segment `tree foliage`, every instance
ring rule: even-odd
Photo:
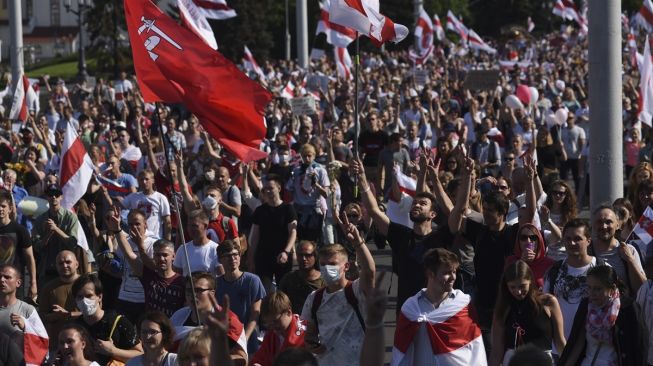
[[[129,46],[125,18],[123,2],[114,0],[93,0],[93,6],[85,13],[85,24],[91,43],[88,49],[90,55],[97,59],[97,71],[101,74],[117,77],[117,71],[132,69],[131,50]]]

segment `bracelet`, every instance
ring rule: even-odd
[[[361,191],[362,193],[366,193],[370,191],[371,188],[368,184],[367,188]]]
[[[378,322],[378,323],[370,325],[371,324],[366,324],[366,330],[374,329],[378,329],[383,327],[384,325],[384,321],[382,320]]]

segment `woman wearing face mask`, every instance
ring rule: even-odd
[[[158,311],[155,311],[144,314],[141,318],[138,328],[143,347],[144,354],[131,359],[125,366],[175,366],[177,362],[177,354],[169,352],[167,350],[172,344],[175,332],[172,324],[166,315]]]
[[[643,327],[639,306],[623,293],[623,285],[619,280],[614,269],[608,266],[597,266],[590,269],[587,274],[587,284],[589,292],[589,297],[582,300],[575,315],[569,341],[560,358],[559,365],[601,366],[606,365],[646,365],[645,357],[647,346],[645,339],[646,331]]]
[[[88,333],[84,327],[73,323],[69,323],[62,328],[58,335],[58,351],[51,365],[72,366],[100,366],[97,362],[91,361],[95,358],[93,343]]]
[[[121,362],[126,362],[130,359],[142,354],[142,348],[137,336],[136,330],[126,317],[118,314],[114,311],[106,311],[102,308],[103,290],[102,284],[95,273],[82,274],[72,285],[72,293],[75,298],[76,304],[82,315],[76,323],[84,327],[90,334],[97,356],[97,360],[100,366],[106,366],[114,359]]]
[[[533,273],[527,263],[521,260],[517,260],[505,269],[500,283],[498,300],[494,310],[494,318],[492,326],[492,351],[489,365],[507,365],[514,352],[520,347],[527,344],[531,344],[551,355],[551,346],[553,342],[558,350],[564,349],[566,341],[563,330],[563,321],[561,309],[555,297],[549,294],[541,294],[534,285]]]

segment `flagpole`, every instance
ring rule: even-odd
[[[355,134],[353,147],[354,149],[354,156],[359,160],[359,146],[358,142],[360,133],[359,106],[359,102],[358,98],[359,92],[359,65],[360,61],[359,52],[359,34],[357,30],[356,35],[356,41],[354,63],[355,87],[354,96],[355,102],[354,100],[355,119],[354,134]],[[358,198],[358,183],[356,180],[354,183],[354,197]]]
[[[195,307],[198,325],[202,325],[199,312],[197,308],[197,300],[195,290],[190,276],[191,272],[190,261],[188,251],[185,244],[185,239],[183,231],[183,224],[181,218],[181,213],[178,202],[175,195],[175,189],[173,181],[172,172],[170,167],[171,157],[170,157],[162,127],[163,122],[160,117],[159,102],[155,102],[155,110],[160,138],[163,145],[164,154],[165,154],[168,177],[171,188],[171,193],[170,198],[173,202],[174,207],[177,213],[178,233],[181,240],[181,245],[184,250],[184,254],[186,262],[188,277],[193,296],[193,300],[195,303]],[[177,167],[179,170],[181,167]]]

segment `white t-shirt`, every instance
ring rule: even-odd
[[[176,353],[168,352],[163,361],[159,366],[176,366],[177,364],[177,357],[178,357]],[[144,365],[143,360],[144,355],[140,355],[129,360],[126,364],[126,366],[142,366]]]
[[[574,318],[579,305],[582,299],[588,295],[586,281],[586,277],[588,270],[596,265],[596,257],[592,257],[591,263],[585,266],[577,268],[563,263],[558,272],[557,277],[552,287],[546,278],[544,284],[544,291],[552,293],[557,299],[560,305],[564,323],[564,333],[566,338],[568,338],[572,327]],[[548,290],[552,288],[552,292]]]
[[[139,209],[145,214],[147,222],[147,228],[152,232],[159,237],[164,237],[162,221],[165,216],[170,216],[170,205],[166,196],[156,191],[151,194],[146,196],[143,192],[137,192],[131,193],[124,198],[122,204],[127,209]]]
[[[124,254],[119,247],[116,251],[116,255],[120,258],[123,264],[122,277],[122,282],[120,288],[118,298],[121,300],[136,303],[145,303],[144,290],[138,277],[133,272],[128,260],[127,261]],[[146,236],[144,242],[146,253],[150,258],[153,257],[153,243],[158,239],[152,232],[146,231]],[[139,253],[138,247],[131,238],[127,240],[135,254]]]
[[[317,312],[320,343],[326,347],[326,352],[317,356],[320,365],[355,365],[359,363],[360,352],[364,336],[364,332],[357,316],[351,305],[347,302],[344,289],[331,293],[324,291],[321,304]],[[358,305],[361,315],[365,317],[364,297],[360,289],[359,280],[355,280],[352,285],[354,294],[358,300]],[[315,290],[307,297],[302,311],[301,318],[312,322],[311,310],[315,294]]]
[[[186,259],[186,255],[183,248],[186,247],[190,261],[190,269],[191,273],[201,271],[214,273],[216,272],[216,268],[220,266],[217,253],[218,244],[210,240],[209,242],[200,246],[194,245],[194,241],[190,241],[178,248],[173,265],[173,267],[183,269],[183,276],[189,276]]]

